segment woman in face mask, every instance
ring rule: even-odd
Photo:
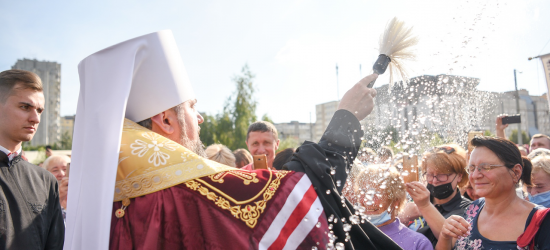
[[[367,166],[355,166],[350,175],[351,180],[344,189],[343,193],[348,200],[353,204],[360,207],[357,211],[363,210],[366,218],[405,250],[425,249],[432,250],[433,246],[425,236],[408,228],[401,223],[397,217],[406,201],[406,196],[405,187],[398,171],[387,164],[376,164]]]
[[[410,195],[414,202],[415,210],[408,208],[409,213],[403,217],[404,221],[410,221],[406,225],[424,235],[430,240],[434,247],[437,243],[439,235],[446,218],[452,215],[462,215],[467,207],[472,201],[463,197],[459,191],[459,187],[464,187],[468,182],[468,175],[466,169],[465,151],[459,145],[444,145],[435,148],[431,151],[425,154],[423,158],[421,171],[423,178],[427,183],[414,182],[406,184],[407,191]],[[417,211],[419,214],[412,213],[409,211]]]
[[[530,202],[546,207],[546,208],[550,208],[550,156],[536,156],[532,161],[532,166],[533,164],[531,179],[532,185],[528,197]]]

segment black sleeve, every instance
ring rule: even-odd
[[[350,224],[349,218],[355,213],[351,204],[340,195],[345,183],[349,169],[358,152],[363,134],[360,123],[352,113],[346,110],[337,110],[334,115],[319,143],[315,143],[306,141],[302,146],[298,148],[291,161],[282,168],[305,173],[311,181],[323,206],[325,214],[328,218],[335,218],[336,222],[328,221],[333,224],[332,230],[337,238],[336,242],[343,242],[347,249],[402,249],[397,244],[368,221],[360,224],[353,224],[349,233],[351,240],[346,241],[346,232],[343,227],[344,223]],[[346,219],[343,224],[342,219]]]
[[[63,248],[64,240],[65,226],[62,214],[59,197],[58,184],[56,180],[52,178],[49,197],[48,205],[51,209],[51,213],[50,215],[51,221],[46,241],[45,249],[51,250],[49,249],[62,250]]]
[[[549,212],[544,219],[540,227],[538,232],[535,237],[535,244],[536,248],[534,249],[545,250],[550,250],[550,237],[547,236],[550,236],[550,212]]]

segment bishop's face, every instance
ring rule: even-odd
[[[190,141],[197,141],[201,140],[199,139],[200,129],[199,124],[202,124],[204,121],[203,117],[200,114],[196,109],[197,100],[195,99],[183,103],[184,118],[185,122],[184,123],[185,125],[182,132],[185,134]]]
[[[197,154],[201,156],[205,156],[204,147],[201,141],[199,136],[200,130],[199,124],[203,123],[204,119],[196,109],[196,104],[198,102],[194,99],[185,102],[181,104],[178,116],[179,130],[179,135],[175,135],[180,138],[180,143],[185,147],[191,150]]]

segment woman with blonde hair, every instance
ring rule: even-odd
[[[363,217],[365,217],[400,246],[404,249],[426,249],[430,250],[434,248],[428,239],[423,235],[412,230],[403,225],[398,218],[398,215],[404,206],[407,197],[404,184],[399,172],[388,164],[380,164],[356,167],[356,165],[350,174],[350,184],[344,189],[343,193],[348,200],[360,208],[355,210],[365,211]]]
[[[534,158],[532,161],[533,169],[532,167],[531,178],[532,186],[529,187],[529,192],[528,196],[530,202],[549,208],[550,206],[550,156],[545,155],[541,155]]]
[[[205,151],[207,158],[213,161],[232,167],[236,167],[235,158],[235,157],[229,148],[221,144],[213,144],[209,146],[208,146]]]
[[[47,170],[55,176],[59,183],[66,175],[67,167],[70,162],[71,162],[71,158],[65,155],[52,155],[45,160],[43,164],[43,168]]]
[[[69,165],[71,161],[71,158],[65,155],[52,155],[45,160],[43,164],[43,168],[44,168],[48,171],[54,175],[58,182],[59,186],[58,191],[59,189],[59,196],[60,204],[62,209],[62,213],[64,222],[66,218],[67,204],[68,193],[69,171]]]
[[[431,151],[425,154],[422,161],[421,169],[422,175],[427,184],[416,182],[406,184],[407,190],[414,202],[416,206],[418,214],[407,214],[405,221],[410,221],[416,218],[409,228],[414,229],[418,232],[424,234],[432,243],[435,248],[442,228],[446,218],[455,215],[462,215],[467,207],[472,201],[462,196],[459,187],[464,188],[468,182],[468,174],[466,170],[465,150],[455,144],[449,144],[436,147]]]

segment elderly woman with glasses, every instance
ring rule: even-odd
[[[520,152],[514,143],[505,139],[485,137],[475,137],[470,144],[475,147],[470,156],[470,161],[468,167],[469,179],[478,195],[483,197],[473,202],[467,209],[463,216],[452,216],[446,219],[442,229],[436,249],[550,249],[550,216],[540,220],[540,213],[546,210],[537,211],[542,208],[522,199],[516,195],[515,187],[520,180],[531,186],[530,160],[521,156]],[[540,225],[538,230],[528,227],[532,220]],[[534,238],[524,238],[532,234]]]
[[[440,146],[425,154],[423,158],[421,171],[425,181],[427,181],[427,185],[419,182],[406,183],[407,191],[413,200],[415,204],[409,204],[406,214],[400,217],[410,228],[425,235],[431,242],[435,246],[444,223],[445,219],[453,215],[462,215],[471,201],[461,195],[458,187],[463,187],[467,184],[468,178],[466,167],[465,151],[460,146],[451,144]]]

